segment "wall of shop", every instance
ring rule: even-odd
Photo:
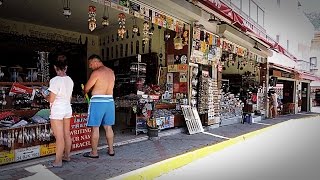
[[[79,43],[80,42],[85,43],[86,38],[88,39],[87,54],[88,57],[92,54],[99,54],[98,36],[94,35],[86,34],[70,31],[55,28],[27,23],[9,20],[0,18],[0,32],[9,33],[28,36],[53,40],[63,41],[75,43]],[[87,67],[86,63],[85,66]]]
[[[136,25],[139,27],[140,35],[139,37],[136,32],[133,37],[133,31],[132,33],[133,22],[132,18],[128,18],[126,22],[126,30],[128,30],[124,35],[123,39],[119,37],[117,41],[117,36],[118,28],[117,26],[105,27],[99,34],[99,51],[104,60],[108,60],[115,59],[137,55],[136,46],[137,40],[139,43],[139,54],[144,54],[149,53],[149,42],[145,44],[144,53],[142,48],[143,40],[143,23],[144,21],[140,19],[136,19]],[[151,52],[159,53],[165,54],[165,45],[164,34],[166,30],[165,28],[160,28],[156,25],[154,25],[154,29],[153,34],[151,37]],[[113,57],[111,57],[111,48],[113,48]],[[118,57],[116,57],[116,47],[118,50]],[[133,50],[131,50],[131,43],[133,43]],[[123,46],[122,55],[121,54],[121,45]],[[126,51],[126,44],[129,47]],[[150,23],[150,28],[152,27]],[[128,37],[127,35],[128,32]]]
[[[238,67],[237,63],[234,65],[233,66],[230,62],[229,67],[226,66],[228,65],[224,65],[224,66],[226,69],[222,71],[224,75],[225,74],[238,74],[242,75],[246,72],[248,71],[254,73],[254,67],[250,65],[243,66],[239,66],[244,68],[242,70],[238,69]],[[256,76],[256,81],[260,81],[260,71],[258,70],[255,72]]]

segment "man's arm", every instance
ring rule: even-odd
[[[97,76],[98,77],[96,72],[94,70],[90,76],[89,80],[87,82],[84,87],[84,94],[89,93],[90,89],[94,86],[97,80]]]

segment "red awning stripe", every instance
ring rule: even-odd
[[[248,31],[252,33],[263,42],[269,45],[276,51],[280,53],[285,55],[296,62],[297,58],[290,53],[284,48],[280,45],[274,40],[270,38],[267,34],[263,33],[267,38],[262,37],[260,34],[258,34],[251,29],[245,25],[244,21],[245,21],[243,17],[227,5],[219,0],[199,0],[197,1],[218,13],[228,19],[231,20],[233,25],[239,28],[244,32]]]

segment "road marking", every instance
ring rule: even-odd
[[[203,132],[203,134],[211,135],[212,136],[220,138],[229,140],[230,138],[223,136],[211,133],[207,132]]]
[[[137,180],[146,179],[153,179],[171,171],[179,168],[201,158],[205,157],[210,154],[220,151],[237,143],[245,141],[262,133],[271,129],[282,125],[291,120],[286,120],[288,121],[278,123],[249,133],[215,144],[180,155],[167,159],[145,167],[135,170],[129,172],[109,179],[110,180],[117,180],[121,179],[126,180],[132,180],[139,179]],[[314,118],[312,117],[303,117],[306,118]],[[315,118],[316,117],[320,117],[318,114]],[[301,119],[303,118],[298,118]]]
[[[269,126],[273,124],[262,123],[255,122],[252,124],[254,124],[264,125]]]
[[[45,178],[47,180],[63,180],[58,176],[56,175],[44,166],[45,165],[38,165],[32,166],[24,169],[28,171],[31,173],[35,173],[34,175],[20,179],[21,180],[28,180],[43,179]]]

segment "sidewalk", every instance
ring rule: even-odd
[[[166,131],[162,132],[160,140],[156,141],[150,141],[145,137],[141,137],[135,141],[137,142],[132,141],[128,144],[122,145],[115,147],[115,151],[116,155],[113,157],[107,155],[105,147],[102,147],[99,152],[100,158],[98,159],[90,159],[82,157],[82,154],[76,154],[72,156],[72,161],[64,164],[63,168],[55,169],[48,169],[61,179],[106,179],[118,176],[134,170],[142,168],[169,158],[208,146],[216,144],[238,136],[283,122],[292,119],[306,118],[312,116],[320,115],[316,113],[308,113],[306,114],[300,114],[283,116],[279,118],[263,120],[258,124],[234,124],[213,129],[209,128],[205,128],[207,133],[201,133],[193,135],[188,135],[185,133],[177,133],[182,131],[174,129],[175,134]],[[2,166],[0,172],[0,179],[18,179],[35,175],[37,173],[28,171],[24,168],[40,164],[46,165],[54,157],[50,157],[33,160]]]

